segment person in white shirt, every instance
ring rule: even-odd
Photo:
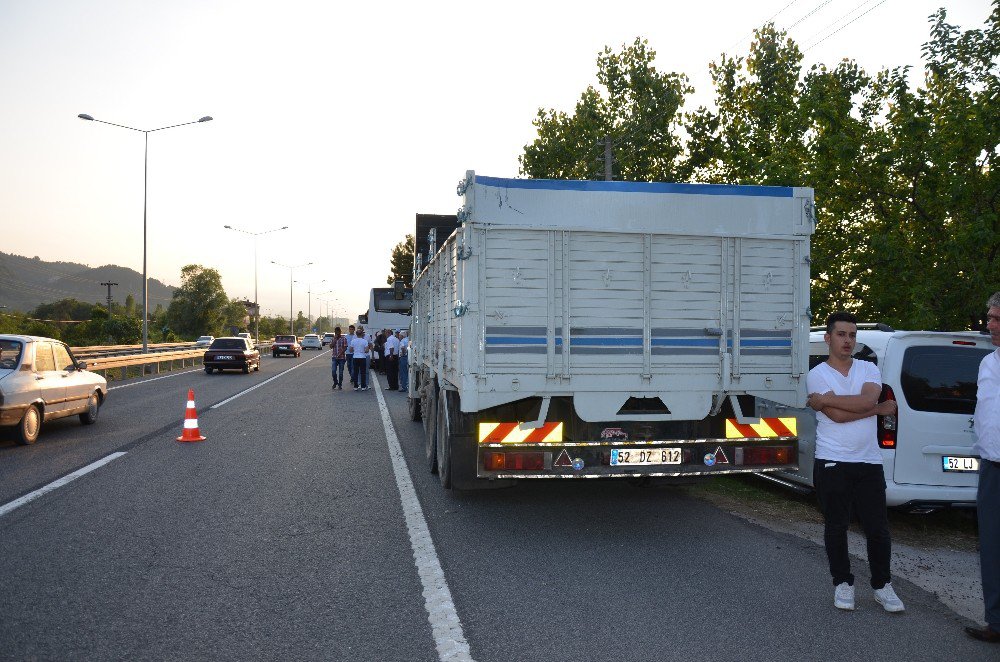
[[[395,331],[387,331],[386,336],[383,342],[383,361],[389,389],[394,391],[399,389],[398,377],[400,344]]]
[[[358,328],[355,336],[351,341],[350,346],[353,350],[354,361],[356,376],[355,391],[370,389],[367,382],[368,374],[368,370],[367,365],[369,353],[370,345],[369,341],[365,338],[363,328]]]
[[[996,292],[988,300],[987,327],[993,345],[998,348],[983,358],[980,365],[977,384],[977,399],[973,421],[977,439],[972,451],[980,457],[980,464],[977,497],[977,513],[979,529],[982,587],[984,600],[986,628],[965,627],[965,632],[977,640],[1000,644],[1000,514],[1000,424],[1000,292]]]
[[[824,341],[829,345],[829,360],[814,367],[807,376],[809,406],[816,410],[817,427],[814,472],[814,486],[825,522],[824,543],[835,588],[834,603],[837,608],[854,610],[854,576],[851,572],[847,535],[852,513],[857,513],[866,536],[872,585],[876,600],[886,611],[901,612],[905,608],[890,584],[891,539],[888,524],[881,452],[877,445],[876,415],[894,415],[897,409],[894,401],[879,402],[882,386],[881,372],[874,363],[853,358],[857,333],[857,320],[852,314],[842,312],[829,315]]]
[[[407,331],[401,329],[400,334],[400,347],[399,376],[400,392],[408,392],[408,380],[409,340]]]

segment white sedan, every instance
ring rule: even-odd
[[[323,350],[323,345],[321,339],[317,334],[307,334],[303,336],[301,343],[302,350],[309,349]]]

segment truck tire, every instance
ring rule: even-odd
[[[425,456],[428,470],[433,474],[438,471],[436,438],[437,430],[437,393],[432,380],[429,384],[425,384],[421,392],[421,401],[420,405],[422,413],[425,442]]]
[[[458,393],[441,390],[437,399],[437,417],[438,421],[437,444],[438,475],[441,485],[446,489],[465,491],[506,488],[516,484],[515,480],[490,480],[478,478],[477,474],[478,448],[478,440],[473,431],[475,427],[475,416],[461,413],[460,408],[460,399]]]

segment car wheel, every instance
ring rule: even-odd
[[[259,372],[260,368],[260,364],[259,359],[258,361],[254,366],[254,370],[255,372]]]
[[[275,352],[272,353],[272,358],[277,358],[278,356],[279,355]]]
[[[29,405],[17,427],[16,434],[16,440],[19,445],[29,445],[35,443],[39,435],[42,421],[40,412],[36,404]]]
[[[86,425],[91,425],[97,421],[100,405],[100,399],[96,393],[92,393],[89,398],[87,404],[87,410],[79,415],[81,422]]]
[[[212,374],[214,368],[206,366],[204,369],[207,375],[208,374]]]
[[[249,374],[250,370],[250,365],[249,363],[245,363],[242,368],[243,373],[245,374]]]

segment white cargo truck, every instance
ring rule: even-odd
[[[412,420],[423,418],[427,461],[445,488],[471,489],[508,484],[511,479],[665,477],[796,469],[798,453],[795,418],[752,418],[757,396],[793,407],[805,406],[809,344],[809,239],[814,230],[813,191],[808,188],[516,179],[478,176],[470,170],[457,189],[464,202],[447,237],[440,224],[424,238],[418,221],[410,349],[409,409]]]

